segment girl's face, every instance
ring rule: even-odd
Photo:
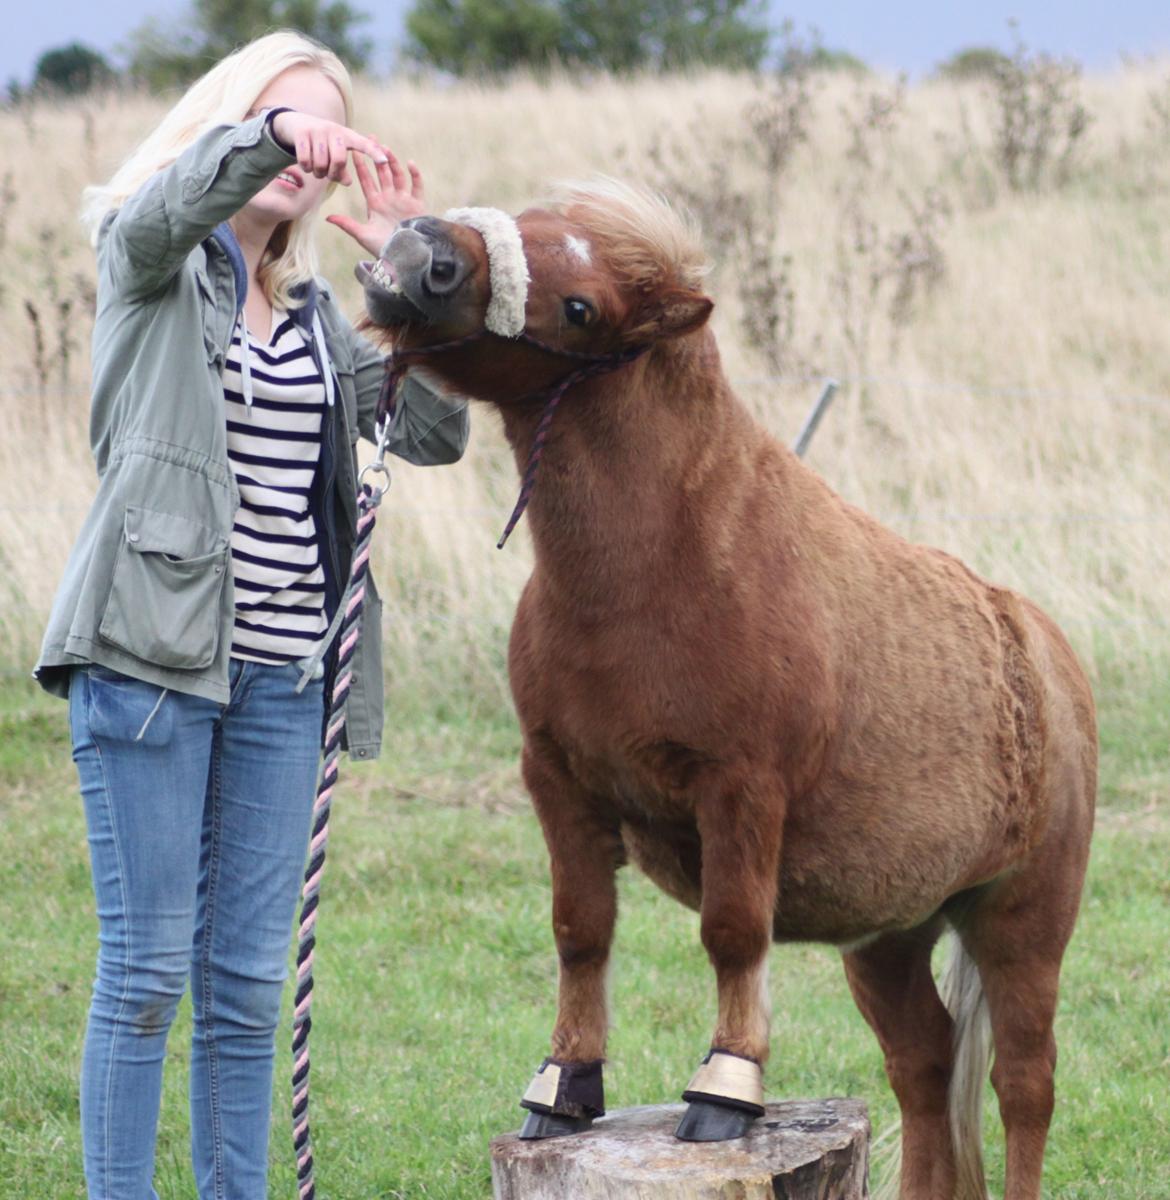
[[[290,68],[275,78],[256,99],[248,115],[252,116],[266,108],[285,107],[342,125],[346,123],[345,105],[340,91],[328,77],[312,66],[303,65]],[[331,181],[306,173],[294,162],[253,197],[245,207],[245,211],[255,218],[276,223],[294,220],[314,210],[325,196]]]

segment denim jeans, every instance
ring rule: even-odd
[[[275,1034],[316,784],[323,699],[320,679],[296,695],[299,669],[232,660],[228,704],[168,691],[95,666],[75,669],[69,694],[72,740],[86,813],[99,927],[99,949],[82,1066],[81,1115],[86,1177],[91,1200],[158,1200],[152,1182],[166,1036],[189,977],[194,1021],[190,1082],[191,1152],[200,1200],[261,1200],[265,1196]]]

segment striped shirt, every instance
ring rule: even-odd
[[[240,322],[232,339],[223,374],[228,454],[241,497],[231,541],[235,589],[235,622],[231,651],[233,657],[268,663],[292,661],[310,654],[328,627],[324,612],[325,584],[318,534],[309,503],[320,458],[326,389],[306,339],[285,312],[273,312],[275,329],[267,342],[248,331],[252,403],[246,406],[240,365]]]

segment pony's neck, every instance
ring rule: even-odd
[[[542,579],[564,591],[566,601],[590,608],[602,603],[609,610],[623,598],[637,604],[639,589],[653,585],[655,559],[666,569],[678,569],[679,547],[686,541],[693,556],[696,526],[716,517],[707,508],[719,481],[735,474],[728,467],[746,452],[760,431],[733,394],[722,372],[713,335],[705,329],[677,342],[665,344],[631,365],[570,389],[556,413],[526,514]],[[540,405],[500,404],[506,434],[523,476],[541,413]]]

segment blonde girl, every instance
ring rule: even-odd
[[[99,928],[99,950],[82,1066],[81,1111],[86,1179],[91,1200],[156,1200],[152,1179],[166,1037],[180,997],[190,985],[194,1012],[190,1094],[192,1156],[201,1200],[258,1200],[265,1195],[275,1033],[321,743],[324,693],[335,659],[325,637],[348,574],[354,535],[357,437],[372,437],[382,356],[352,330],[317,271],[315,232],[320,204],[335,185],[358,181],[366,199],[367,219],[329,218],[367,251],[376,253],[398,220],[422,212],[422,177],[374,138],[354,131],[350,80],[334,54],[294,32],[277,32],[241,48],[195,83],[106,185],[87,189],[84,212],[98,253],[98,305],[94,331],[91,438],[100,484],[56,596],[35,674],[49,691],[69,698],[73,747],[87,819]],[[461,455],[467,435],[466,405],[410,382],[390,433],[389,449],[417,463],[450,463]],[[382,726],[378,600],[370,598],[348,708],[349,751],[360,758],[377,754]],[[306,668],[316,677],[298,692]]]

